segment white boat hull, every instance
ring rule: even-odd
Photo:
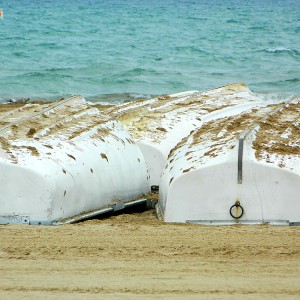
[[[0,180],[1,186],[0,209],[0,222],[7,223],[51,224],[56,221],[94,210],[108,207],[114,203],[131,201],[150,191],[147,169],[143,156],[139,148],[130,135],[119,122],[104,119],[96,108],[88,108],[83,99],[75,98],[60,104],[66,107],[53,108],[50,115],[46,119],[50,126],[41,126],[32,137],[22,134],[18,139],[14,139],[12,125],[2,131],[2,137],[11,144],[5,148],[2,141],[0,165]],[[28,116],[25,122],[21,116],[15,124],[20,130],[29,124],[38,127],[38,123],[43,121],[42,113],[32,117]],[[58,131],[54,134],[54,125],[49,118],[66,114],[63,118],[58,121]]]
[[[241,110],[245,110],[255,105],[260,99],[255,95],[242,83],[237,83],[202,92],[196,91],[190,91],[158,97],[154,99],[134,102],[110,107],[104,112],[120,121],[138,143],[146,161],[149,171],[151,186],[159,186],[162,174],[168,162],[168,157],[172,149],[183,139],[209,119],[223,116],[232,107],[239,106]]]
[[[247,110],[239,110],[237,107],[230,109],[232,113],[210,119],[183,141],[172,151],[168,161],[168,166],[163,173],[160,188],[160,198],[157,209],[158,213],[165,222],[188,222],[211,225],[236,224],[236,223],[253,224],[269,223],[277,225],[300,224],[300,138],[298,130],[299,122],[300,102],[296,99],[288,103],[269,105],[265,103]]]
[[[259,163],[248,158],[243,161],[243,179],[241,184],[238,183],[237,151],[233,151],[226,160],[225,156],[223,162],[194,170],[174,179],[168,188],[167,198],[165,204],[162,208],[164,212],[164,221],[169,222],[187,222],[207,224],[211,223],[216,225],[241,223],[250,224],[268,223],[275,224],[286,224],[300,222],[300,203],[299,199],[300,191],[300,179],[299,175],[267,164]],[[235,204],[238,200],[244,211],[243,215],[239,218],[235,219],[230,214],[230,208]],[[169,184],[164,182],[164,186]]]

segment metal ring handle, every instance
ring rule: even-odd
[[[239,204],[235,203],[237,204],[232,205],[230,208],[229,212],[232,218],[237,219],[241,218],[243,216],[244,212],[244,210],[242,206],[238,203]],[[235,216],[233,215],[232,211],[233,207],[234,209],[235,207],[237,212],[239,207],[241,209],[241,213],[239,215]]]

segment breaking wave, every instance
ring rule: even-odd
[[[265,52],[270,53],[288,53],[299,54],[299,51],[292,49],[284,47],[276,47],[272,48],[268,48],[264,49]]]

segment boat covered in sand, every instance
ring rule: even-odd
[[[300,103],[296,98],[283,103],[262,100],[250,91],[245,84],[237,83],[202,92],[192,91],[162,96],[149,100],[142,100],[120,105],[98,108],[87,104],[83,97],[75,96],[55,103],[39,104],[30,103],[8,111],[0,111],[0,185],[2,193],[0,199],[0,224],[18,223],[31,224],[66,224],[147,201],[142,196],[150,191],[151,187],[159,186],[160,198],[156,208],[159,217],[167,222],[187,222],[217,225],[243,223],[300,224],[300,132]]]
[[[143,154],[149,170],[151,186],[160,186],[161,174],[166,166],[169,153],[181,140],[186,138],[190,133],[200,127],[209,120],[217,118],[225,114],[229,115],[234,112],[231,109],[232,107],[241,112],[255,106],[264,106],[265,104],[242,83],[237,83],[201,92],[197,91],[190,91],[174,94],[161,96],[153,99],[136,101],[106,108],[102,108],[103,112],[121,122],[133,137],[139,146]]]
[[[100,113],[98,109],[88,105],[83,97],[76,96],[48,104],[30,104],[1,113],[0,144],[0,223],[49,224],[69,223],[104,212],[116,210],[139,201],[139,196],[150,191],[149,178],[144,158],[139,148],[131,136],[120,123]]]
[[[240,110],[237,106],[229,107],[228,114],[208,120],[196,129],[173,148],[168,157],[167,165],[164,171],[160,185],[160,199],[156,209],[158,214],[165,222],[187,222],[210,225],[219,225],[240,223],[245,224],[259,224],[263,223],[285,225],[300,225],[300,99],[294,98],[285,103],[269,104],[251,107],[247,110]]]

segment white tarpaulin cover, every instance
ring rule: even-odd
[[[32,224],[49,224],[55,220],[71,217],[75,215],[106,207],[116,201],[128,201],[150,191],[149,177],[142,153],[131,136],[120,123],[100,113],[97,108],[87,105],[86,101],[80,96],[75,96],[68,99],[49,104],[29,104],[1,114],[0,143],[0,223],[9,223],[14,220]]]
[[[259,105],[253,105],[246,110],[242,109],[237,105],[213,118],[206,119],[204,123],[174,147],[169,155],[167,164],[160,185],[160,200],[156,210],[166,222],[191,222],[207,224],[260,223],[283,224],[291,224],[300,222],[300,99],[293,99],[286,103],[272,105],[264,102]]]
[[[230,110],[231,107],[236,107],[241,111],[248,109],[256,104],[261,106],[261,100],[254,94],[242,83],[238,83],[202,92],[192,91],[162,96],[149,100],[141,100],[111,107],[105,110],[106,113],[120,121],[138,143],[145,158],[150,174],[151,185],[160,185],[161,174],[166,165],[168,156],[171,150],[175,146],[192,131],[200,127],[204,121],[215,118]]]

